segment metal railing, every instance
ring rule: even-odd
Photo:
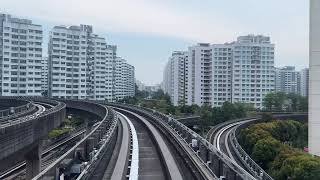
[[[10,126],[15,125],[18,123],[21,123],[29,121],[46,117],[46,116],[56,114],[62,112],[62,110],[66,108],[66,104],[65,103],[54,100],[38,97],[18,97],[18,98],[31,101],[31,102],[33,105],[34,111],[33,109],[30,113],[33,111],[36,113],[25,116],[13,118],[0,119],[0,125],[1,128],[5,128]],[[46,103],[54,105],[54,107],[49,109],[45,109],[43,112],[39,113],[35,112],[36,106],[34,103],[34,101]]]
[[[90,160],[90,161],[86,163],[77,179],[87,179],[91,174],[96,167],[97,167],[105,152],[106,147],[110,149],[109,145],[112,140],[116,137],[116,131],[118,120],[118,119],[114,114],[116,113],[112,112],[102,105],[97,104],[95,105],[101,106],[106,109],[105,110],[105,115],[98,125],[94,127],[94,129],[82,139],[74,146],[61,156],[44,170],[32,179],[34,180],[51,178],[58,175],[56,170],[60,165],[64,159],[71,158],[75,158],[77,148],[78,148],[85,145],[86,141],[90,138],[94,137],[96,132],[100,129],[104,129],[105,124],[108,130],[104,133],[104,135],[101,140],[100,138],[98,143],[99,147],[98,150],[93,149],[92,151],[94,154]]]
[[[236,153],[236,154],[242,163],[257,179],[266,180],[273,180],[273,178],[258,165],[245,151],[239,143],[237,139],[237,135],[238,135],[240,130],[245,128],[249,126],[251,123],[255,123],[258,121],[263,122],[261,118],[252,118],[251,117],[252,121],[249,121],[237,126],[232,132],[230,138],[232,147]],[[307,113],[303,112],[274,112],[270,113],[272,114],[274,118],[289,117],[305,115],[307,115]]]
[[[25,114],[28,114],[32,112],[36,109],[34,105],[31,101],[23,99],[20,97],[0,97],[0,102],[1,100],[12,101],[24,101],[25,103],[25,104],[18,106],[14,107],[10,107],[7,109],[0,110],[0,121],[6,121],[6,120],[15,118],[21,116]]]
[[[233,161],[227,156],[215,148],[212,144],[192,130],[183,124],[176,120],[166,115],[151,109],[129,105],[131,106],[120,104],[122,105],[116,104],[115,105],[121,106],[137,110],[137,111],[141,111],[145,113],[149,113],[152,116],[156,116],[159,118],[169,126],[180,136],[181,136],[182,132],[186,132],[199,141],[211,152],[215,154],[219,159],[223,161],[223,163],[236,173],[237,175],[241,177],[241,179],[248,180],[252,180],[256,179],[251,174],[246,171],[240,166]],[[205,168],[212,172],[211,168],[209,167],[208,162],[204,162],[199,156]],[[188,146],[192,148],[192,144],[188,144]]]
[[[246,167],[257,179],[266,180],[273,180],[273,178],[260,167],[245,151],[238,142],[237,138],[236,137],[236,130],[242,125],[238,125],[237,128],[233,129],[230,139],[231,139],[231,144],[238,157],[240,160]]]

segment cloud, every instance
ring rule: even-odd
[[[220,18],[208,17],[201,15],[201,12],[195,11],[182,11],[176,8],[170,7],[169,3],[161,3],[161,1],[149,0],[91,0],[90,1],[84,0],[29,0],[27,1],[15,0],[1,2],[1,7],[6,9],[10,13],[20,16],[26,16],[59,24],[77,24],[84,23],[91,24],[98,29],[103,31],[122,32],[145,33],[191,40],[196,41],[222,42],[231,36],[236,29],[230,27]]]
[[[220,43],[229,42],[235,40],[236,36],[254,33],[271,36],[271,40],[276,44],[276,65],[294,65],[302,67],[307,65],[308,59],[308,3],[300,0],[270,0],[266,1],[246,0],[237,1],[205,0],[103,0],[11,0],[0,0],[0,11],[14,15],[33,19],[35,23],[39,22],[48,22],[48,24],[65,25],[90,24],[94,26],[94,30],[99,33],[108,33],[110,32],[132,34],[139,34],[145,37],[162,37],[176,39],[180,39],[190,43],[199,42]],[[155,57],[148,65],[144,65],[141,61],[142,57],[126,51],[127,53],[122,55],[140,62],[135,62],[143,69],[149,66],[159,67],[160,61],[167,61],[162,57],[169,57],[169,53],[159,57]],[[143,46],[136,45],[131,51],[141,51],[142,46],[146,57],[145,61],[150,61],[151,51]],[[146,76],[144,72],[139,72],[142,78],[153,80],[152,77]],[[173,44],[162,45],[166,42],[155,41],[154,43],[162,43],[161,48],[169,47]],[[135,40],[137,44],[142,42]]]

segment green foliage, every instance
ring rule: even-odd
[[[320,159],[313,157],[308,154],[303,152],[297,148],[301,149],[306,146],[308,133],[307,132],[307,125],[296,121],[288,120],[286,121],[275,121],[250,125],[248,128],[242,130],[239,135],[239,142],[250,156],[275,179],[280,180],[284,179],[305,180],[313,180],[320,179]]]
[[[280,147],[281,143],[275,139],[270,136],[265,137],[267,138],[259,139],[257,142],[254,146],[252,153],[252,158],[255,159],[256,163],[257,163],[264,169],[266,169],[269,165],[275,158],[278,154],[280,150]]]
[[[50,139],[59,137],[70,132],[72,129],[70,128],[57,128],[59,129],[55,129],[49,132],[48,136]]]
[[[80,117],[73,117],[70,119],[65,119],[62,124],[61,127],[71,127],[75,128],[80,126],[84,123],[84,119]]]
[[[49,132],[48,136],[51,140],[51,138],[55,138],[59,137],[68,133],[74,129],[80,126],[84,123],[84,119],[79,116],[74,116],[70,119],[65,119],[59,128],[53,129],[53,130]]]
[[[272,120],[273,118],[273,117],[272,113],[269,113],[266,112],[262,113],[261,117],[262,121],[268,122]]]
[[[295,112],[300,111],[304,112],[308,110],[308,98],[292,93],[286,94],[282,92],[274,92],[266,95],[264,98],[263,104],[266,110],[271,111],[288,111]]]
[[[276,179],[283,179],[304,180],[316,180],[320,179],[320,159],[318,158],[313,157],[310,155],[305,153],[299,152],[288,147],[282,148],[282,149],[280,153],[273,163],[271,168],[270,170],[270,174]]]

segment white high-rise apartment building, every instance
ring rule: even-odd
[[[187,104],[189,105],[196,104],[200,106],[205,105],[212,105],[212,47],[208,44],[197,44],[199,45],[189,47],[188,52],[188,61],[186,64],[186,80]]]
[[[115,65],[117,53],[116,54],[117,48],[117,46],[113,45],[107,45],[106,52],[106,87],[105,94],[106,92],[105,99],[110,102],[114,100],[115,88],[115,75],[114,77],[115,71]]]
[[[294,66],[286,66],[282,68],[275,68],[275,77],[276,87],[276,91],[281,92],[288,93],[292,93],[299,94],[300,90],[300,73],[297,71],[296,71]]]
[[[15,18],[7,14],[0,14],[0,96],[40,96],[42,91],[42,80],[41,76],[42,64],[42,47],[43,33],[41,25],[33,24],[31,20]]]
[[[186,64],[188,64],[188,52],[180,51],[175,51],[169,59],[168,63],[166,64],[166,68],[164,74],[164,92],[169,94],[172,101],[173,105],[177,106],[186,104],[187,99],[186,94],[186,87],[187,83],[186,79],[188,75],[188,73],[186,70]]]
[[[110,67],[109,65],[112,65],[112,62],[109,62],[106,57],[106,42],[105,38],[99,37],[98,35],[92,34],[90,38],[91,38],[91,47],[90,46],[87,48],[91,48],[91,53],[89,49],[89,59],[87,62],[87,70],[88,68],[87,75],[87,95],[89,99],[98,100],[103,100],[107,99],[106,96],[106,89],[107,89],[106,85],[106,81],[109,76],[112,75],[112,71],[106,69]]]
[[[50,97],[58,98],[77,99],[85,99],[89,97],[90,87],[89,81],[91,80],[87,76],[91,70],[89,66],[93,63],[91,58],[94,48],[92,44],[93,42],[92,37],[92,26],[82,25],[80,26],[72,26],[68,28],[64,26],[55,26],[50,33],[50,38],[48,51],[49,57],[49,93]]]
[[[229,46],[231,45],[229,44],[216,44],[212,46],[212,99],[212,106],[216,107],[219,106],[223,105],[223,103],[227,101],[230,102],[232,101],[232,68],[233,52],[233,48]]]
[[[114,79],[115,77],[114,84],[114,88],[115,88],[114,92],[115,92],[114,96],[114,100],[120,100],[126,97],[131,97],[135,95],[135,77],[134,68],[132,65],[128,64],[126,60],[120,57],[117,57],[115,60],[115,65]]]
[[[249,35],[247,36],[242,36],[238,37],[237,41],[231,44],[233,48],[232,73],[232,102],[243,102],[253,104],[257,108],[263,108],[263,99],[265,95],[275,90],[274,69],[274,44],[272,44],[269,37],[258,35],[259,36]]]
[[[127,63],[125,65],[125,71],[124,75],[125,83],[125,94],[127,97],[131,97],[135,96],[135,70],[134,66],[131,65]]]
[[[124,97],[134,95],[134,80],[131,82],[132,78],[134,79],[134,68],[125,62],[117,60],[116,55],[117,46],[107,45],[105,38],[99,36],[93,33],[92,26],[84,25],[67,27],[61,26],[55,26],[50,33],[49,54],[49,93],[51,97],[74,99],[81,99],[104,100],[112,101],[116,99],[121,99]]]
[[[48,95],[48,70],[49,72],[48,67],[48,57],[43,57],[42,62],[41,78],[42,86],[42,91],[44,94],[42,95]]]
[[[221,106],[226,101],[233,102],[241,102],[253,104],[257,108],[262,108],[263,104],[263,98],[268,92],[273,92],[275,88],[274,71],[274,44],[271,43],[269,37],[258,35],[259,36],[249,35],[238,37],[236,42],[221,44],[209,44],[201,43],[197,45],[189,47],[185,64],[185,90],[180,92],[186,92],[186,104],[190,105],[195,104],[200,105]],[[179,92],[175,95],[176,86],[175,79],[177,79],[175,75],[178,71],[169,71],[170,67],[168,63],[164,72],[164,86],[174,101],[174,97],[183,96]]]
[[[300,95],[303,96],[308,96],[309,94],[309,68],[305,68],[301,70],[300,73]]]

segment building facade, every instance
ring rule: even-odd
[[[274,65],[274,44],[272,44],[269,37],[249,35],[238,37],[237,41],[223,44],[210,44],[202,43],[189,47],[188,51],[185,56],[185,66],[184,73],[180,73],[176,70],[169,71],[171,67],[176,67],[173,65],[169,66],[170,58],[164,72],[164,86],[174,103],[178,101],[174,97],[185,96],[185,101],[187,105],[197,104],[198,106],[207,105],[215,107],[222,106],[226,100],[233,103],[238,102],[248,103],[253,105],[257,108],[263,108],[263,98],[268,92],[273,92],[275,88]],[[174,80],[178,78],[177,73],[183,76],[185,85],[183,90],[179,92],[179,88]]]
[[[67,27],[63,26],[55,26],[50,33],[49,49],[49,93],[50,97],[71,99],[80,99],[103,100],[112,101],[116,99],[120,99],[126,96],[131,96],[134,89],[131,84],[126,84],[121,81],[132,79],[132,72],[125,74],[128,64],[116,57],[117,46],[107,45],[106,39],[95,34],[94,35],[92,26],[84,25]],[[124,91],[130,91],[130,93],[125,93]],[[134,68],[130,67],[134,72]]]
[[[181,105],[185,105],[187,100],[186,93],[186,89],[187,83],[186,79],[188,75],[188,71],[186,71],[186,66],[188,63],[188,53],[183,51],[177,51],[173,52],[167,64],[166,65],[164,75],[164,82],[165,86],[164,91],[165,93],[169,94],[173,104],[176,106]]]
[[[196,104],[200,106],[205,105],[205,104],[211,106],[212,100],[212,49],[210,44],[206,44],[202,43],[188,48],[188,54],[186,66],[186,95],[187,101],[186,101],[188,105]]]
[[[113,98],[115,99],[113,100],[120,100],[126,97],[131,97],[135,95],[135,69],[133,65],[128,64],[126,60],[120,57],[117,57],[115,60],[115,65],[114,78],[115,78],[114,82],[114,86],[115,90],[114,91],[115,93]]]
[[[7,14],[0,14],[0,96],[40,96],[42,92],[42,47],[43,33],[41,25],[33,24],[31,20],[15,18]]]
[[[300,95],[303,96],[308,96],[309,94],[309,68],[305,68],[301,70],[300,73]]]
[[[92,77],[89,77],[91,68],[94,48],[92,42],[92,26],[80,25],[82,26],[72,26],[68,27],[60,26],[55,26],[50,33],[50,37],[48,50],[49,60],[49,91],[50,97],[58,98],[75,99],[85,99],[91,95],[90,82]]]
[[[300,73],[297,71],[296,71],[294,66],[285,66],[287,67],[280,68],[276,68],[275,71],[276,87],[276,91],[280,92],[291,93],[299,94],[300,92]]]
[[[47,96],[48,96],[48,70],[49,72],[48,67],[48,57],[43,57],[42,60],[42,66],[41,75],[42,91],[42,95]]]

